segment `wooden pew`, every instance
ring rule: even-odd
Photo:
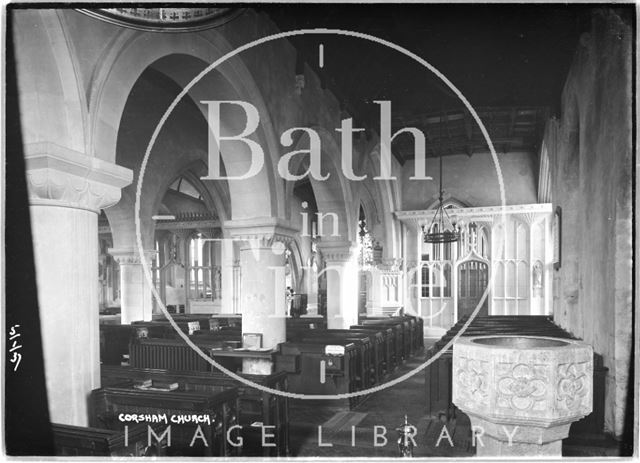
[[[406,324],[408,321],[410,333],[410,347],[412,355],[418,352],[424,348],[424,320],[420,317],[415,317],[407,315],[401,315],[403,316],[380,317],[365,317],[360,320],[368,320],[372,321],[376,320],[389,321],[395,321],[402,322],[405,326],[406,330]]]
[[[360,324],[364,325],[383,326],[387,326],[391,325],[396,327],[396,331],[400,333],[400,338],[399,342],[401,359],[403,361],[413,354],[413,327],[414,325],[411,320],[407,318],[389,317],[385,317],[383,318],[367,318],[361,319]]]
[[[112,315],[100,313],[99,316],[99,324],[102,325],[120,325],[121,323],[121,315],[119,314]]]
[[[142,338],[131,341],[129,348],[130,366],[138,368],[151,368],[184,371],[211,371],[216,368],[181,339],[166,339]],[[218,338],[214,339],[207,338],[199,339],[191,337],[196,345],[204,352],[224,367],[234,372],[241,369],[243,358],[257,358],[272,359],[273,351],[254,351],[229,349],[225,344],[227,340]]]
[[[151,321],[149,322],[137,321],[129,325],[100,325],[101,347],[101,361],[106,364],[115,365],[119,365],[123,354],[128,354],[128,344],[132,338],[140,337],[173,338],[178,335],[168,321]],[[187,322],[181,320],[178,324],[187,334],[189,330]]]
[[[170,322],[166,320],[140,321],[135,321],[131,323],[131,326],[138,328],[147,328],[148,332],[148,337],[159,338],[172,338],[179,336],[176,330]],[[180,330],[185,334],[190,335],[197,331],[201,330],[200,322],[196,320],[182,319],[174,319],[175,322]]]
[[[145,337],[149,337],[149,327],[141,324],[142,325],[100,325],[100,353],[101,363],[109,365],[120,365],[123,360],[123,356],[129,354],[129,343],[134,339]],[[158,337],[165,337],[172,338],[178,335],[174,330],[171,330],[164,324],[157,327],[157,330],[151,332]]]
[[[331,395],[348,393],[360,390],[360,380],[356,345],[352,343],[344,341],[340,343],[344,348],[344,355],[333,355],[327,354],[327,345],[336,345],[336,343],[315,341],[311,342],[287,342],[279,344],[279,351],[275,356],[276,371],[282,371],[287,372],[290,392],[319,395]],[[342,406],[346,405],[351,408],[355,407],[362,399],[361,397],[353,397],[348,399],[337,400],[331,404]],[[321,372],[321,364],[324,360],[325,379],[322,383]]]
[[[55,452],[55,456],[128,457],[162,456],[166,453],[164,447],[155,443],[148,447],[148,429],[146,425],[140,424],[133,424],[128,426],[126,436],[124,430],[113,430],[98,428],[76,426],[52,423],[52,430]]]
[[[210,324],[216,324],[219,326],[224,326],[241,327],[242,322],[242,318],[241,314],[212,314],[210,317]]]
[[[177,322],[182,322],[197,321],[199,324],[201,330],[209,330],[211,317],[209,315],[197,314],[171,314],[172,319]],[[154,314],[152,317],[152,321],[163,322],[168,322],[167,318],[162,314]]]
[[[361,379],[359,387],[363,389],[373,386],[379,382],[379,353],[379,340],[376,336],[377,333],[366,331],[344,330],[333,329],[329,330],[310,330],[305,332],[299,333],[297,339],[291,339],[306,342],[321,342],[338,344],[345,341],[354,344],[357,348],[357,360],[359,367],[358,375]],[[380,336],[380,341],[382,340],[382,336]]]
[[[327,329],[326,319],[323,317],[303,317],[299,318],[286,318],[286,329],[288,333],[290,330],[301,329]]]
[[[379,348],[378,356],[379,364],[379,378],[381,380],[389,375],[394,371],[396,366],[395,361],[395,348],[396,342],[394,329],[391,327],[367,325],[352,325],[349,329],[360,331],[367,331],[375,333],[382,338],[382,344]]]
[[[383,325],[394,324],[399,327],[402,334],[401,346],[402,358],[403,361],[418,352],[423,347],[423,342],[418,323],[414,317],[402,316],[404,317],[383,317],[375,318],[371,317],[361,318],[360,325]]]
[[[131,340],[143,337],[174,339],[181,339],[179,334],[168,321],[163,320],[145,322],[137,321],[130,325],[100,325],[100,343],[101,363],[109,365],[120,365],[124,354],[129,354],[129,344]],[[194,331],[192,336],[212,337],[217,336],[221,339],[226,336],[226,340],[241,341],[240,327],[231,326],[219,326],[214,324],[210,326],[207,322],[206,327],[214,328],[219,331],[202,330]],[[198,320],[176,320],[183,333],[189,334],[189,323]]]
[[[393,341],[392,352],[392,364],[391,371],[398,367],[403,363],[408,352],[405,341],[404,325],[400,323],[378,320],[361,320],[361,324],[357,326],[368,327],[372,327],[376,329],[392,329],[393,334],[392,337]]]
[[[237,388],[239,399],[239,424],[243,427],[241,433],[245,442],[242,448],[243,455],[284,456],[289,455],[289,431],[288,398],[258,390],[219,372],[190,372],[140,368],[122,367],[103,365],[101,369],[102,386],[132,385],[134,381],[155,380],[179,384],[179,390],[216,393],[229,388]],[[281,372],[268,375],[257,375],[241,374],[241,376],[257,384],[279,391],[288,391],[287,373]],[[251,425],[257,422],[262,423],[266,426],[274,426],[276,447],[262,447],[261,442],[261,429]]]
[[[167,454],[185,456],[203,454],[209,456],[229,456],[237,454],[237,449],[229,445],[226,439],[228,429],[237,423],[238,409],[238,390],[233,387],[217,393],[206,393],[200,392],[139,390],[131,387],[108,387],[91,391],[91,402],[93,409],[90,422],[90,426],[122,431],[126,423],[119,419],[121,414],[166,415],[167,421],[165,428],[171,425],[171,446],[167,445]],[[195,415],[210,415],[211,424],[176,424],[171,422],[171,417],[181,415]],[[203,445],[201,439],[196,440],[197,445],[190,446],[199,425],[209,446]]]
[[[367,389],[370,385],[370,355],[370,348],[368,339],[353,337],[330,335],[320,337],[318,336],[312,336],[303,338],[298,342],[319,343],[324,343],[329,345],[342,346],[353,345],[355,349],[355,354],[354,363],[356,366],[356,373],[355,378],[356,386],[356,390]]]
[[[343,341],[351,342],[355,344],[357,353],[356,353],[358,368],[358,377],[361,382],[360,387],[364,387],[368,382],[368,370],[373,367],[371,360],[371,338],[368,333],[360,334],[346,330],[327,330],[307,329],[298,327],[287,332],[287,341],[296,342],[324,343],[331,344],[343,344]],[[372,371],[371,374],[376,373]]]
[[[386,375],[386,368],[385,364],[386,360],[386,352],[389,350],[387,346],[387,336],[384,329],[369,330],[365,329],[351,328],[347,330],[332,330],[346,334],[354,334],[368,336],[372,347],[370,367],[370,372],[373,377],[370,381],[370,385],[378,384],[383,381]]]
[[[113,365],[120,365],[123,360],[123,356],[128,354],[128,345],[135,331],[128,325],[101,325],[99,326],[100,338],[100,359],[102,364]]]
[[[192,336],[188,337],[195,343],[205,342],[217,344],[224,349],[242,348],[242,335],[239,328],[231,327],[221,327],[221,329],[217,331],[203,331],[195,332]]]

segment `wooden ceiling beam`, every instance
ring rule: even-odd
[[[480,131],[475,129],[476,123],[469,112],[464,111],[445,111],[417,116],[413,115],[405,118],[401,116],[395,119],[396,124],[394,128],[398,129],[409,126],[418,127],[426,134],[428,142],[428,151],[427,156],[432,157],[465,154],[470,157],[477,151],[487,151],[488,147],[483,135]],[[541,137],[541,128],[544,124],[545,108],[521,108],[512,106],[505,108],[479,108],[478,114],[488,131],[495,149],[505,153],[524,150],[529,151],[535,150],[538,138]],[[398,140],[397,148],[404,160],[413,158],[412,146],[402,138]]]

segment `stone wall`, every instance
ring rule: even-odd
[[[446,197],[452,197],[463,202],[472,207],[497,206],[501,205],[498,178],[491,153],[475,153],[470,157],[465,154],[446,156],[443,160],[443,185]],[[536,193],[536,171],[532,154],[521,152],[497,154],[504,181],[506,205],[532,204],[537,202]],[[414,161],[406,162],[403,167],[402,188],[403,210],[420,210],[425,209],[438,198],[439,181],[438,158],[427,158],[426,174],[433,177],[433,181],[413,180],[408,179],[414,175]]]
[[[625,406],[632,404],[627,397],[632,339],[632,223],[631,219],[632,169],[632,51],[633,29],[611,10],[598,10],[593,13],[591,32],[582,36],[563,92],[561,120],[548,131],[546,142],[549,147],[553,182],[552,193],[554,206],[562,207],[561,267],[554,275],[554,316],[559,324],[592,345],[595,352],[601,355],[609,371],[606,387],[605,428],[618,437],[624,433]]]

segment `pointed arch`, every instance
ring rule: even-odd
[[[154,66],[181,86],[186,85],[195,75],[209,64],[233,49],[219,32],[211,30],[198,35],[186,34],[158,34],[153,41],[146,40],[148,34],[123,30],[120,39],[114,39],[114,48],[106,55],[101,67],[96,71],[90,99],[90,137],[91,151],[95,157],[114,161],[116,157],[116,144],[121,118],[130,90],[145,70]],[[203,112],[207,109],[198,102],[212,99],[248,101],[258,109],[260,116],[260,125],[255,135],[265,152],[265,166],[251,181],[263,193],[258,197],[247,197],[253,190],[242,188],[235,182],[230,185],[233,218],[239,218],[281,215],[284,203],[282,183],[276,180],[275,170],[278,154],[278,147],[269,112],[259,89],[250,73],[240,57],[236,56],[227,61],[204,77],[200,83],[193,87],[189,95]],[[238,165],[238,152],[230,153],[223,150],[222,157],[229,175],[239,175],[229,171],[231,165],[247,171],[244,165]]]
[[[24,10],[14,16],[14,28],[20,107],[20,114],[23,140],[27,146],[33,143],[51,143],[84,154],[87,146],[86,135],[87,117],[87,108],[81,79],[76,66],[70,44],[66,36],[60,13],[53,10],[39,9],[41,10]]]
[[[400,189],[397,181],[385,180],[373,180],[380,175],[380,148],[379,141],[376,136],[364,150],[359,168],[367,175],[367,179],[360,183],[360,196],[369,195],[375,209],[381,233],[376,233],[376,237],[382,242],[384,258],[395,259],[402,256],[401,241],[401,225],[394,217],[393,212],[401,210]],[[392,163],[398,162],[393,158]]]
[[[443,207],[447,209],[451,208],[458,209],[467,208],[471,207],[469,204],[454,197],[443,198]],[[437,208],[439,204],[439,200],[437,199],[428,204],[426,209],[429,210]]]
[[[352,189],[349,181],[342,175],[340,160],[340,147],[335,139],[333,134],[323,127],[313,126],[309,127],[317,132],[321,141],[322,151],[321,171],[323,175],[330,174],[326,180],[318,180],[310,176],[309,180],[317,203],[318,213],[323,214],[335,213],[338,217],[338,234],[342,240],[355,241],[357,230],[355,223],[358,214],[352,210],[353,198]],[[305,167],[308,157],[300,155],[295,157],[292,161],[290,167],[290,172],[296,172]],[[295,182],[283,180],[287,198],[292,198]],[[301,137],[291,151],[308,148],[306,137]],[[287,217],[291,214],[289,201],[287,203]],[[326,239],[331,239],[328,235]]]

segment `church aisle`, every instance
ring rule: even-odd
[[[397,428],[403,424],[405,413],[409,423],[417,428],[414,452],[414,457],[468,457],[475,453],[470,444],[470,427],[465,418],[445,424],[447,429],[443,430],[444,423],[425,415],[424,372],[419,372],[404,382],[371,395],[354,410],[350,411],[320,403],[309,404],[299,400],[290,402],[291,448],[292,455],[308,457],[399,457]],[[419,366],[425,359],[425,354],[421,353],[411,358],[392,375],[393,379]],[[377,447],[374,442],[376,430],[378,435]],[[319,427],[321,427],[321,440],[319,445]],[[445,437],[448,432],[450,441]]]
[[[638,453],[637,343],[640,326],[635,316],[634,203],[634,89],[637,10],[630,0],[607,6],[550,1],[539,5],[442,5],[429,2],[361,5],[321,1],[317,4],[251,3],[217,9],[167,3],[128,8],[9,2],[6,8],[7,127],[7,277],[5,367],[5,452],[12,456],[135,456],[273,458],[415,458],[629,456]],[[327,400],[287,400],[286,393]]]

